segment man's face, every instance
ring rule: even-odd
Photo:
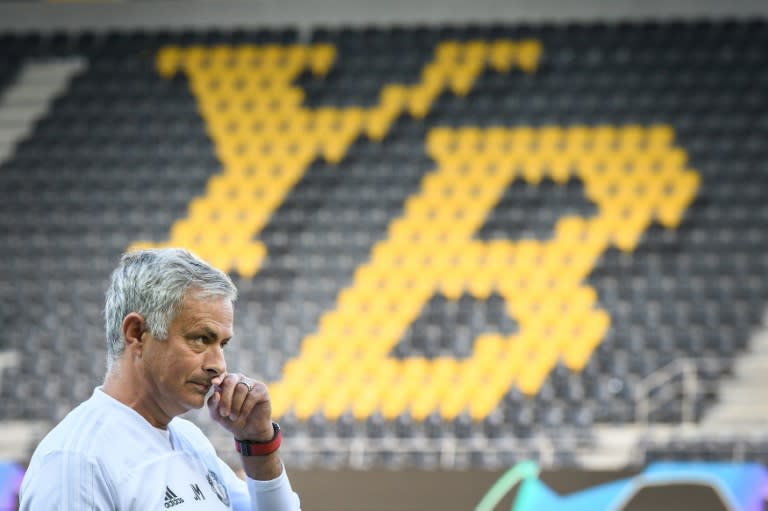
[[[158,340],[146,331],[142,357],[145,380],[159,407],[169,418],[203,406],[212,378],[227,371],[223,348],[233,335],[233,308],[229,299],[218,297],[199,299],[193,290],[184,297],[180,313],[170,322],[167,340]]]

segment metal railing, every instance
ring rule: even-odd
[[[639,425],[651,425],[651,414],[668,403],[676,400],[680,400],[681,426],[691,426],[697,422],[697,404],[703,391],[707,389],[707,382],[701,379],[699,373],[704,363],[720,367],[723,361],[715,358],[682,358],[673,361],[647,376],[635,385],[635,420]],[[676,379],[680,378],[679,387],[680,392],[675,392],[678,387]]]
[[[553,439],[542,434],[530,439],[508,442],[476,438],[462,440],[451,437],[435,439],[419,437],[405,438],[388,438],[375,440],[359,437],[345,440],[336,438],[313,439],[302,436],[292,438],[290,445],[281,446],[281,455],[293,465],[307,465],[311,466],[321,464],[325,454],[332,453],[338,464],[357,469],[362,469],[381,462],[382,455],[399,457],[403,463],[407,464],[406,457],[415,454],[430,457],[436,469],[458,469],[470,464],[469,457],[473,454],[505,454],[519,460],[528,459],[533,454],[541,466],[547,467],[555,465],[557,448]],[[501,462],[498,467],[507,466],[507,462]]]

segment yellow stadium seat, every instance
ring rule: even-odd
[[[589,128],[583,125],[573,125],[565,128],[563,139],[562,152],[569,155],[574,158],[582,158],[587,154],[587,145],[589,137]]]
[[[262,242],[254,241],[238,249],[234,262],[234,266],[240,275],[246,278],[252,278],[260,269],[267,254],[266,246]]]
[[[489,49],[489,62],[496,71],[505,73],[510,71],[517,53],[517,44],[509,40],[499,39],[490,44]]]
[[[490,159],[494,160],[509,152],[509,147],[511,143],[509,130],[500,126],[493,126],[488,128],[484,132],[484,149],[483,154]]]
[[[462,52],[461,43],[454,40],[447,40],[439,43],[435,51],[435,61],[448,65],[452,64],[459,61]]]
[[[443,396],[438,406],[441,417],[445,420],[452,421],[467,408],[469,400],[470,389],[464,386],[460,386],[451,392]]]
[[[368,112],[365,121],[365,132],[369,139],[377,142],[383,140],[399,113],[382,107],[377,107]]]
[[[379,107],[386,111],[392,112],[393,114],[398,115],[403,111],[407,103],[410,92],[410,89],[406,86],[398,84],[388,84],[383,87],[379,94]]]
[[[490,43],[483,39],[472,39],[463,44],[463,62],[474,62],[484,64],[487,60]]]
[[[656,212],[656,216],[662,225],[668,228],[676,228],[681,222],[685,210],[684,206],[674,202],[668,201],[660,201],[660,203],[657,207]]]
[[[282,417],[287,414],[290,409],[293,398],[288,391],[289,386],[281,382],[269,383],[268,390],[272,407],[272,415],[279,420]]]
[[[488,267],[483,267],[475,270],[467,279],[466,288],[472,296],[479,300],[487,300],[495,288],[496,274]]]
[[[478,128],[473,126],[465,126],[456,131],[457,152],[466,158],[470,157],[475,158],[484,146],[484,140],[482,131]]]
[[[646,147],[646,151],[661,150],[666,150],[671,146],[674,135],[672,128],[668,125],[654,125],[649,129],[647,138]]]
[[[617,151],[624,152],[635,153],[644,149],[647,144],[647,133],[646,129],[639,125],[635,124],[626,125],[618,129],[617,146]]]
[[[441,89],[436,85],[426,83],[419,84],[411,88],[408,98],[408,110],[411,116],[417,119],[423,119],[429,111],[435,99],[439,96]]]
[[[582,217],[576,216],[561,216],[556,222],[554,230],[555,233],[554,238],[567,245],[578,242],[583,241],[586,236],[587,226],[587,222]]]
[[[190,74],[193,74],[197,71],[205,67],[208,56],[207,49],[201,45],[190,45],[179,54],[182,58],[182,65],[185,71]]]
[[[450,155],[455,153],[458,147],[453,129],[442,127],[438,127],[429,130],[426,140],[426,150],[428,155],[435,160],[441,161]]]
[[[487,394],[483,394],[478,397],[470,401],[468,409],[470,417],[476,422],[478,422],[487,417],[498,404],[494,396]]]
[[[376,410],[380,408],[380,402],[379,389],[374,386],[367,386],[359,391],[352,402],[351,409],[353,417],[359,421],[363,421],[372,415]]]
[[[517,62],[518,66],[524,71],[528,73],[532,73],[537,69],[542,51],[541,44],[535,40],[525,40],[518,43]]]
[[[381,390],[381,412],[383,417],[388,420],[393,420],[406,411],[410,395],[410,389],[405,386],[393,385],[389,388]]]
[[[423,66],[420,76],[421,80],[418,84],[430,90],[437,91],[438,93],[443,91],[450,78],[454,65],[439,61],[433,61]],[[411,86],[408,90],[408,95],[411,94],[415,86]]]
[[[167,79],[173,77],[179,70],[183,57],[183,51],[176,46],[165,46],[159,51],[155,62],[157,71],[162,77]]]
[[[322,153],[326,162],[333,164],[338,164],[343,158],[345,156],[348,149],[354,141],[358,134],[338,133],[337,134],[330,136],[328,140],[325,142]]]
[[[276,62],[277,66],[285,70],[288,75],[294,76],[301,72],[306,66],[310,51],[305,45],[299,44],[291,44],[283,49],[280,61]]]
[[[545,174],[545,160],[540,156],[534,153],[532,153],[525,156],[522,162],[522,170],[521,175],[528,184],[533,185],[539,185]]]
[[[610,325],[610,318],[606,312],[602,310],[595,310],[588,315],[582,318],[580,322],[574,324],[572,334],[575,342],[568,345],[563,355],[563,359],[566,365],[573,370],[577,371],[581,371],[586,364],[594,349],[602,339]]]
[[[534,135],[532,149],[541,154],[551,154],[560,152],[566,134],[562,127],[551,125],[547,125],[539,128]]]
[[[422,421],[428,416],[437,408],[440,401],[439,389],[434,386],[425,386],[421,391],[413,395],[410,404],[410,413],[414,420]]]
[[[537,350],[527,364],[523,366],[520,372],[517,385],[521,392],[528,396],[532,396],[537,394],[541,386],[554,366],[557,360],[557,352],[554,346],[548,346],[544,345]]]
[[[469,64],[465,64],[460,67],[454,68],[450,74],[449,83],[451,91],[456,95],[464,98],[472,88],[478,76],[483,68],[482,63],[476,63],[473,62]]]
[[[563,184],[567,182],[573,174],[574,164],[570,155],[563,153],[557,155],[553,155],[546,159],[546,164],[549,171],[549,174],[553,181],[559,184]]]
[[[609,155],[610,154],[615,154],[618,144],[618,135],[615,127],[608,125],[600,125],[593,128],[591,135],[591,146],[593,152]]]
[[[489,374],[478,382],[478,386],[483,389],[482,393],[474,398],[469,400],[468,407],[470,416],[474,421],[479,421],[485,418],[497,407],[500,400],[507,391],[515,378],[499,370],[496,373]]]
[[[603,215],[610,224],[612,242],[616,247],[625,252],[630,252],[634,250],[643,232],[651,222],[651,211],[645,207],[634,207],[630,204],[615,204]]]
[[[324,399],[317,387],[310,387],[293,403],[293,410],[296,417],[300,420],[304,421],[310,418],[322,405]]]
[[[504,348],[504,345],[507,341],[503,335],[496,333],[489,333],[478,336],[475,340],[474,348],[475,356],[481,359],[497,359]]]
[[[337,385],[329,394],[326,398],[322,406],[322,410],[323,414],[327,420],[336,420],[345,412],[349,410],[351,406],[349,395],[352,393],[350,387],[346,385]]]

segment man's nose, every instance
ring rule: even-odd
[[[211,378],[217,376],[226,372],[226,361],[224,355],[223,348],[218,345],[214,345],[208,350],[204,368]]]

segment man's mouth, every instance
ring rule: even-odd
[[[211,387],[211,385],[207,383],[205,383],[197,382],[193,381],[192,384],[193,385],[200,390],[202,394],[207,394]]]

